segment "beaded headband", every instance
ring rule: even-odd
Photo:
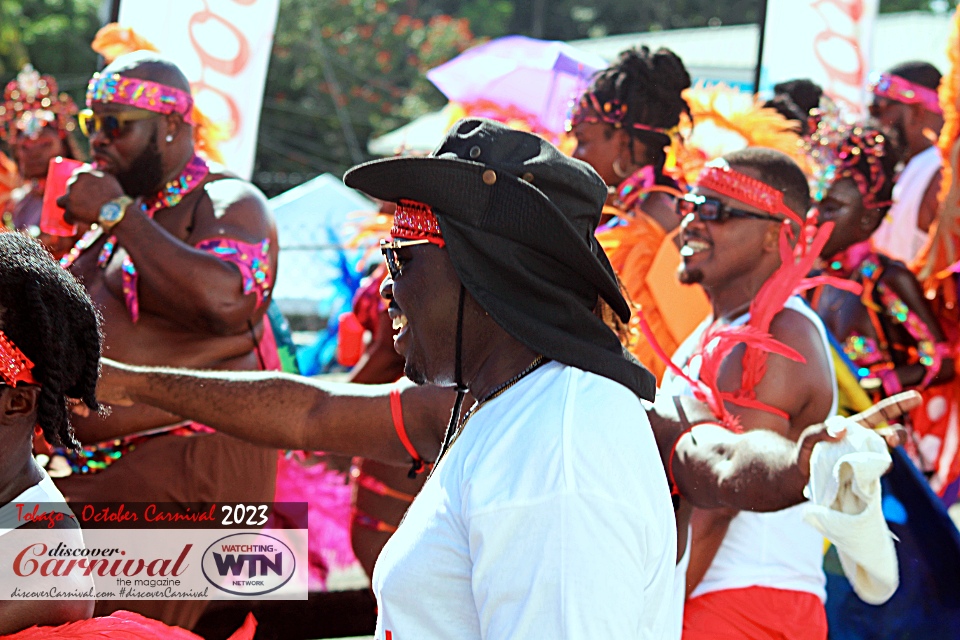
[[[582,95],[578,103],[574,105],[565,127],[568,132],[581,123],[597,123],[601,122],[612,125],[617,128],[623,127],[628,107],[616,100],[607,101],[601,105],[596,95],[590,91]],[[671,137],[675,129],[667,129],[645,125],[641,123],[634,123],[628,126],[636,130],[652,132]]]
[[[4,101],[0,108],[0,138],[9,143],[13,143],[21,135],[35,140],[44,127],[55,125],[58,132],[72,131],[76,126],[72,116],[77,113],[77,108],[71,97],[65,93],[58,94],[57,85],[53,77],[46,75],[41,76],[31,65],[26,64],[14,80],[5,85]]]
[[[770,214],[781,215],[804,227],[805,221],[782,201],[784,193],[754,178],[733,170],[726,161],[721,158],[706,165],[700,174],[697,183],[697,187],[709,189]]]
[[[394,238],[407,239],[425,239],[441,247],[445,245],[437,219],[432,208],[428,205],[413,200],[401,199],[397,203],[390,235]]]
[[[96,72],[89,82],[86,97],[86,106],[91,108],[94,102],[122,104],[162,114],[179,113],[185,122],[191,125],[195,124],[192,114],[194,101],[189,93],[170,86],[150,81],[113,74],[105,75]]]
[[[12,387],[16,387],[18,383],[37,384],[32,374],[33,364],[6,335],[3,331],[0,331],[0,382]]]
[[[884,73],[879,75],[871,85],[871,92],[876,96],[889,99],[906,104],[920,104],[929,111],[935,114],[942,115],[943,112],[939,102],[938,92],[895,75]]]
[[[822,110],[818,113],[816,129],[805,144],[808,154],[814,165],[811,180],[811,189],[816,202],[822,201],[830,187],[838,181],[848,178],[854,181],[862,198],[864,207],[868,209],[889,207],[893,201],[878,201],[877,196],[887,185],[888,178],[884,171],[882,160],[887,151],[886,136],[875,128],[844,122],[836,108]],[[866,163],[867,173],[862,169],[862,163]]]

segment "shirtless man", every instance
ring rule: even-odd
[[[138,364],[255,371],[271,360],[272,337],[264,319],[276,266],[276,232],[263,195],[250,184],[210,166],[194,152],[189,84],[178,67],[154,54],[139,52],[120,57],[90,81],[87,97],[88,110],[80,114],[80,125],[90,137],[95,168],[76,173],[60,202],[71,220],[98,225],[81,239],[63,262],[85,285],[104,317],[105,354]],[[161,411],[137,406],[114,411],[108,418],[93,416],[76,421],[77,438],[87,446],[80,452],[63,452],[73,473],[58,480],[58,486],[70,499],[97,501],[161,501],[173,503],[224,501],[268,501],[274,498],[277,451],[250,445]],[[154,603],[136,607],[139,612],[188,629],[196,622],[204,603]],[[98,603],[97,614],[132,605],[128,603]],[[149,429],[151,434],[128,437]]]

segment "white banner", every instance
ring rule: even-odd
[[[870,65],[873,35],[878,11],[879,0],[768,0],[765,37],[762,61],[763,76],[762,89],[769,91],[775,83],[798,78],[808,78],[823,87],[826,93],[845,109],[858,114],[866,114],[866,90]]]
[[[190,81],[196,101],[205,114],[215,122],[230,124],[230,136],[221,147],[228,169],[247,179],[252,176],[263,93],[280,0],[166,0],[162,2],[149,2],[145,0],[123,0],[118,18],[121,26],[130,27],[157,47],[161,53],[178,64]]]

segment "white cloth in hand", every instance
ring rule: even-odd
[[[899,574],[893,534],[888,528],[882,512],[880,478],[892,463],[885,441],[880,435],[848,419],[836,417],[827,420],[828,426],[847,429],[847,437],[836,443],[819,442],[812,451],[810,480],[804,492],[810,501],[805,508],[804,518],[836,546],[841,564],[857,595],[865,602],[876,605],[886,602],[895,592],[899,583]]]

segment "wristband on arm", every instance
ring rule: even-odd
[[[419,474],[424,472],[427,468],[427,464],[417,453],[407,434],[404,423],[401,403],[400,390],[395,388],[390,391],[390,402],[393,425],[402,444],[412,459],[412,465],[408,475],[409,479],[414,479]]]

